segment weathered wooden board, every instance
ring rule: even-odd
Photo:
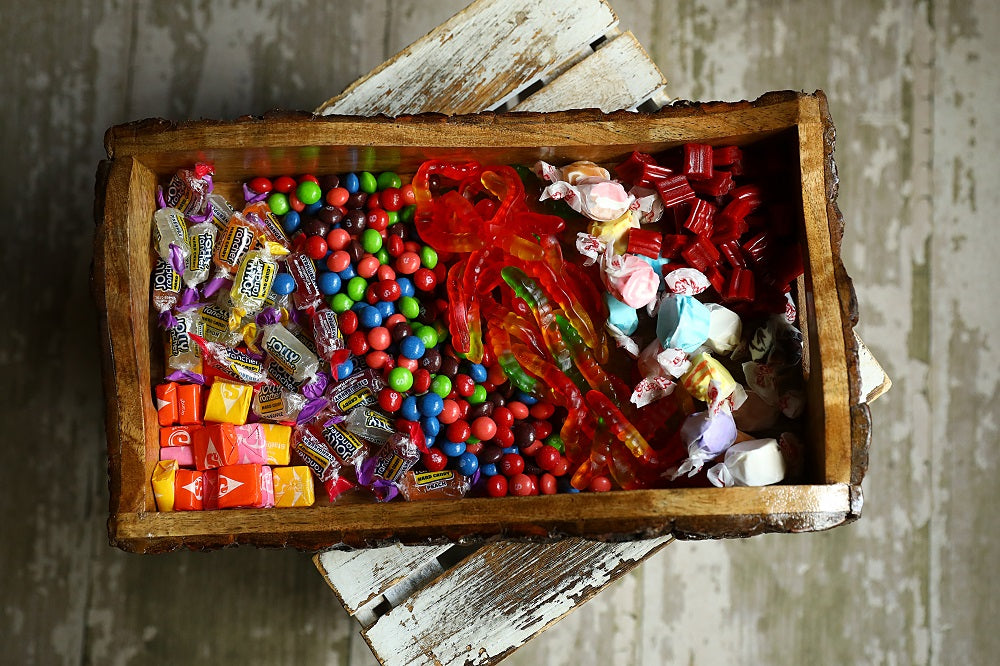
[[[448,571],[434,584],[409,596],[404,604],[393,608],[363,633],[383,666],[434,664],[494,664],[539,632],[555,622],[671,540],[667,538],[610,545],[581,539],[566,539],[554,544],[523,544],[505,542],[479,550]]]
[[[613,0],[614,9],[670,79],[672,97],[737,100],[777,88],[827,89],[839,133],[840,201],[847,223],[843,252],[861,302],[861,335],[894,379],[893,390],[872,405],[874,432],[864,518],[854,525],[819,535],[762,536],[747,541],[673,544],[503,662],[518,665],[711,663],[721,653],[732,665],[821,663],[990,664],[1000,649],[1000,634],[990,628],[1000,590],[993,569],[1000,556],[997,538],[996,371],[990,334],[1000,323],[985,286],[997,281],[995,221],[999,192],[985,182],[1000,135],[994,120],[1000,55],[992,44],[1000,22],[993,2],[935,3],[899,0],[753,3],[721,0]],[[102,537],[108,500],[95,315],[87,291],[94,170],[106,126],[140,117],[230,117],[279,107],[309,109],[321,101],[316,92],[340,89],[466,5],[465,0],[402,0],[347,4],[323,2],[129,3],[112,0],[85,0],[74,3],[5,3],[0,33],[10,58],[0,77],[9,104],[0,131],[5,157],[0,192],[8,205],[0,251],[11,278],[0,297],[3,312],[15,312],[0,350],[0,412],[10,452],[30,441],[36,453],[3,466],[0,632],[6,662],[21,664],[266,663],[375,664],[355,625],[301,553],[250,549],[136,558],[109,548]]]
[[[575,61],[577,53],[612,30],[618,19],[604,0],[551,0],[541,3],[530,0],[517,0],[513,2],[478,1],[444,23],[441,29],[417,41],[395,57],[321,106],[319,112],[323,114],[364,115],[434,112],[449,114],[469,113],[491,108],[563,67],[566,60]],[[554,24],[562,27],[557,31],[550,30]],[[503,48],[495,47],[502,40]]]
[[[551,80],[545,82],[545,86],[516,104],[512,111],[553,111],[577,108],[598,108],[604,111],[635,108],[649,101],[660,107],[666,102],[666,79],[646,53],[642,46],[631,32],[624,32],[599,45],[594,52]]]

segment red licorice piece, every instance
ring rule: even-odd
[[[639,228],[634,228],[629,231],[627,250],[628,253],[639,254],[655,259],[659,258],[662,242],[662,235],[661,233]]]
[[[754,275],[752,271],[748,269],[737,267],[733,271],[725,290],[722,294],[725,300],[730,301],[753,301],[755,293]]]
[[[686,247],[689,241],[689,237],[681,234],[669,234],[662,237],[660,252],[662,257],[673,260],[679,258],[683,249]]]
[[[800,275],[804,273],[804,269],[801,248],[797,242],[784,246],[774,252],[766,268],[765,280],[776,287],[783,289]]]
[[[675,172],[670,168],[652,163],[646,163],[642,165],[640,173],[635,184],[647,187],[656,187],[660,181],[674,176]]]
[[[711,233],[710,238],[711,242],[715,244],[721,244],[728,241],[735,241],[748,231],[748,226],[745,220],[741,218],[735,218],[724,211],[715,218],[715,226]]]
[[[703,180],[711,178],[713,174],[713,151],[710,145],[702,144],[696,144],[691,143],[683,145],[684,155],[684,160],[683,173],[691,180]]]
[[[714,166],[728,166],[733,164],[742,159],[742,152],[740,148],[736,146],[724,146],[713,149],[712,153],[712,158]]]
[[[688,181],[683,175],[674,175],[654,183],[660,195],[665,207],[672,208],[684,202],[695,198],[695,193]]]
[[[731,240],[719,244],[718,246],[721,253],[726,259],[730,266],[734,268],[739,267],[746,269],[747,265],[743,250],[736,240]]]
[[[726,277],[716,265],[712,265],[705,268],[704,272],[710,283],[717,292],[721,295],[726,284]]]
[[[745,242],[742,246],[747,255],[754,264],[759,265],[765,264],[773,251],[772,240],[770,233],[766,230],[752,237],[751,239]]]
[[[700,236],[707,236],[711,235],[713,230],[716,207],[708,201],[696,199],[692,205],[687,219],[684,224],[685,228]]]
[[[698,237],[695,241],[690,244],[686,249],[682,251],[681,256],[693,267],[703,272],[710,266],[715,265],[719,260],[721,256],[717,248],[709,241],[703,237]]]
[[[723,211],[734,218],[742,220],[752,213],[760,206],[763,201],[761,189],[755,185],[745,185],[734,189],[730,192],[731,200]]]
[[[634,184],[642,173],[643,165],[648,164],[656,164],[655,159],[650,155],[636,151],[633,151],[625,161],[614,167],[614,172],[619,179],[630,184]]]
[[[710,196],[722,196],[730,192],[734,185],[732,173],[725,171],[714,171],[710,177],[704,180],[694,181],[691,184],[693,190],[698,194]]]

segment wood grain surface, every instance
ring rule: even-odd
[[[773,89],[826,89],[839,135],[840,204],[847,222],[842,253],[859,295],[861,335],[894,380],[894,389],[871,407],[874,427],[862,520],[824,534],[763,536],[744,541],[673,544],[505,661],[513,665],[715,663],[720,654],[731,664],[870,663],[923,664],[992,663],[1000,648],[1000,634],[992,628],[1000,593],[993,571],[999,558],[997,391],[1000,380],[992,333],[1000,323],[991,295],[1000,247],[992,212],[1000,206],[1000,190],[987,181],[997,162],[1000,54],[992,37],[1000,28],[1000,7],[988,0],[952,3],[896,0],[762,3],[719,0],[614,0],[613,8],[666,74],[672,98],[745,99]],[[317,2],[139,3],[93,0],[59,4],[4,1],[0,33],[10,58],[0,75],[7,105],[0,129],[6,159],[0,193],[6,205],[2,250],[10,281],[0,298],[10,323],[0,353],[5,450],[25,453],[4,465],[0,562],[2,662],[22,664],[269,663],[374,664],[368,648],[305,554],[254,548],[136,558],[107,547],[104,524],[108,504],[97,317],[87,284],[93,237],[93,185],[106,127],[148,116],[225,118],[277,108],[311,109],[463,7],[463,0],[332,3]]]

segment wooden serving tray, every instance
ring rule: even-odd
[[[852,285],[839,256],[844,223],[836,204],[837,178],[833,156],[834,132],[824,94],[770,93],[753,102],[674,105],[654,113],[580,111],[452,116],[429,115],[371,119],[291,113],[227,121],[170,122],[146,120],[110,128],[105,141],[109,159],[100,164],[97,187],[94,289],[100,312],[111,498],[108,534],[113,545],[135,552],[158,552],[180,547],[209,548],[241,543],[316,549],[336,544],[365,545],[451,541],[501,535],[548,539],[572,534],[612,540],[673,534],[680,538],[715,538],[825,529],[857,519],[862,505],[860,483],[866,469],[870,422],[867,406],[860,403],[861,384],[856,337],[857,305]],[[635,150],[656,153],[689,141],[744,145],[768,141],[801,165],[801,233],[807,249],[805,277],[800,280],[800,318],[806,342],[805,371],[809,403],[805,441],[808,485],[732,488],[674,489],[534,497],[379,504],[353,497],[309,508],[157,513],[148,479],[158,456],[158,426],[151,388],[163,374],[160,335],[150,311],[151,231],[156,185],[179,168],[204,160],[215,164],[217,189],[238,201],[239,182],[253,175],[393,170],[410,174],[427,158],[470,158],[492,163],[531,163],[541,158],[556,163],[578,159],[613,164]]]

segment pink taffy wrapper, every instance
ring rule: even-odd
[[[616,255],[609,251],[605,254],[604,279],[610,293],[621,302],[633,308],[640,308],[644,307],[654,300],[661,280],[650,264],[635,255]]]
[[[554,182],[543,190],[540,200],[552,199],[565,201],[570,207],[591,219],[599,221],[609,221],[617,219],[629,211],[635,200],[620,183],[596,177],[581,178],[574,185],[562,180]]]

